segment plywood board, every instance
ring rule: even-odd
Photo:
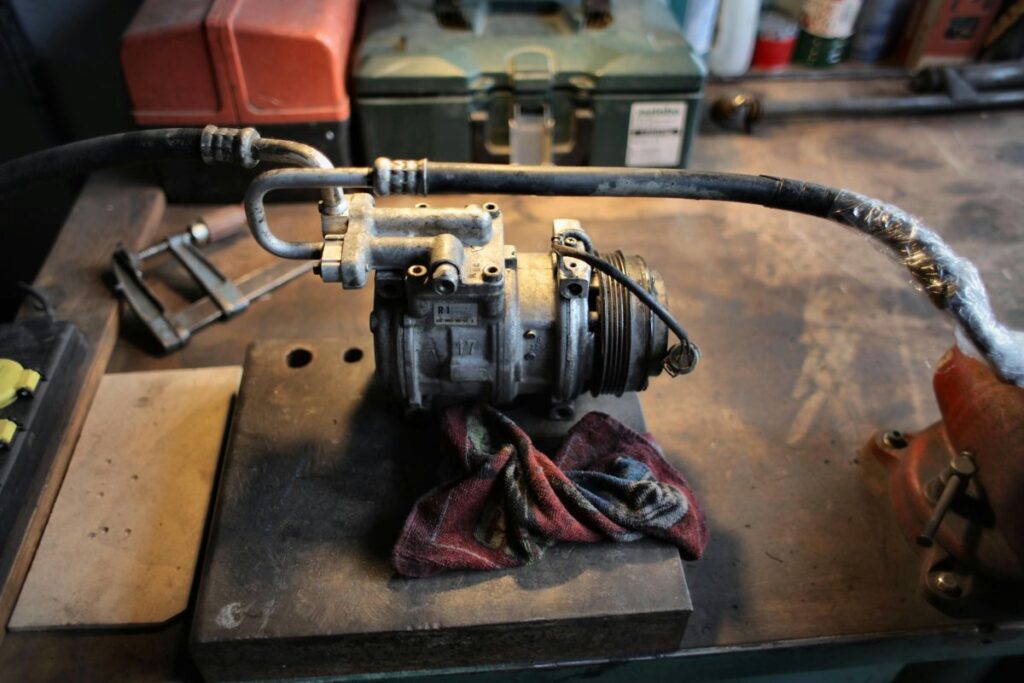
[[[75,627],[104,627],[163,623],[183,612],[187,605],[230,406],[240,380],[241,367],[223,367],[106,375],[102,381],[9,625],[12,630]]]

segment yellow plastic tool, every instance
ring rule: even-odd
[[[0,449],[7,449],[11,444],[17,430],[17,425],[13,421],[6,419],[0,419]]]
[[[41,379],[40,374],[36,371],[24,368],[21,364],[13,360],[0,358],[0,409],[8,406],[20,397],[30,398],[34,393]]]

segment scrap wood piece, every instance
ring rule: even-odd
[[[179,615],[187,606],[229,409],[241,377],[240,366],[105,375],[102,381],[9,625],[12,630],[159,624]]]

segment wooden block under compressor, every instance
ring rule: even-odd
[[[677,548],[651,541],[626,544],[559,545],[549,550],[540,562],[523,568],[492,572],[452,572],[426,579],[400,579],[389,566],[389,552],[414,501],[433,485],[437,470],[436,436],[429,421],[407,418],[374,387],[367,338],[352,342],[318,340],[256,343],[249,351],[229,441],[193,625],[192,653],[207,680],[289,678],[491,664],[632,656],[673,650],[680,645],[691,604]],[[637,416],[641,415],[635,394],[618,399],[586,399],[581,408]],[[360,361],[345,362],[361,354],[345,352],[363,346]]]

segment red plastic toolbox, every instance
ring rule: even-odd
[[[339,165],[351,164],[349,140],[350,103],[346,83],[349,55],[357,18],[358,0],[145,0],[122,38],[121,50],[122,69],[132,101],[135,121],[145,127],[217,124],[257,127],[264,136],[286,137],[314,145]],[[230,196],[245,183],[242,175],[178,164],[163,167],[168,192],[173,198],[196,199]],[[178,166],[188,177],[171,172]]]

